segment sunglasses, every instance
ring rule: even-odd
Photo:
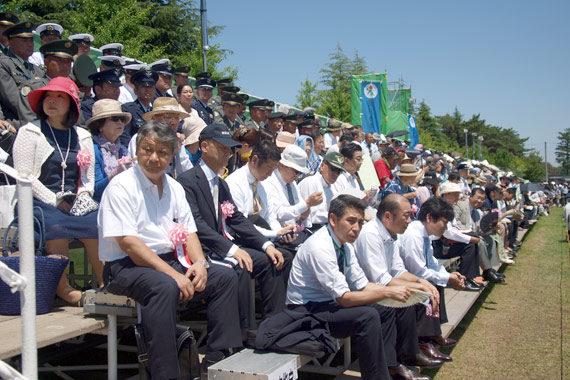
[[[109,118],[111,119],[111,121],[115,122],[119,122],[126,123],[127,122],[127,118],[123,116],[113,116]]]

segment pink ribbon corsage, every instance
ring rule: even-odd
[[[87,169],[91,163],[91,156],[87,150],[79,150],[77,156],[77,162],[80,172],[81,183],[85,184],[88,182],[87,175]]]
[[[232,217],[233,213],[234,213],[235,207],[232,203],[227,200],[221,204],[222,217],[225,219],[229,218],[227,217]]]
[[[189,235],[188,229],[182,224],[176,223],[171,229],[168,234],[169,239],[175,247],[176,254],[179,261],[184,267],[189,268],[192,264],[191,260],[190,260],[186,251],[185,243]]]

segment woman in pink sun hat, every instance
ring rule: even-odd
[[[93,144],[90,133],[86,130],[75,125],[80,115],[80,104],[78,88],[72,80],[62,77],[51,79],[47,86],[31,91],[28,95],[28,101],[38,119],[23,126],[19,129],[13,148],[14,166],[20,174],[27,174],[33,178],[32,187],[34,198],[34,216],[39,217],[43,216],[47,252],[68,255],[69,238],[79,239],[85,246],[89,260],[97,277],[98,282],[102,284],[102,263],[98,260],[97,203],[92,198],[94,190],[94,167],[95,163]],[[57,295],[71,305],[81,306],[84,299],[84,294],[70,286],[64,272],[58,286]]]

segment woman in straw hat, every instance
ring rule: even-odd
[[[77,238],[84,244],[89,260],[100,284],[103,284],[102,277],[103,266],[98,257],[97,209],[99,205],[91,198],[94,191],[94,149],[90,133],[76,125],[80,112],[80,102],[78,88],[72,80],[62,77],[58,77],[51,80],[48,85],[30,92],[27,100],[39,119],[20,127],[14,146],[14,166],[19,172],[30,173],[30,177],[34,178],[32,185],[34,200],[34,215],[44,222],[47,252],[68,255],[69,238]],[[57,295],[70,304],[81,306],[85,294],[71,287],[64,272],[57,288]]]
[[[85,124],[92,134],[94,143],[95,163],[95,185],[94,200],[100,201],[103,192],[112,178],[130,167],[132,160],[127,157],[127,148],[121,144],[119,138],[123,133],[125,125],[131,121],[132,116],[130,113],[122,111],[120,103],[112,99],[102,99],[95,102],[93,106],[93,114],[91,118],[87,120]]]

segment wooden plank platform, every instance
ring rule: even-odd
[[[82,335],[106,328],[106,319],[90,316],[84,313],[82,308],[74,307],[63,307],[54,309],[50,313],[36,316],[37,342],[38,348],[40,348]],[[2,336],[2,344],[0,344],[0,361],[21,354],[21,320],[20,316],[0,316],[0,336]]]

